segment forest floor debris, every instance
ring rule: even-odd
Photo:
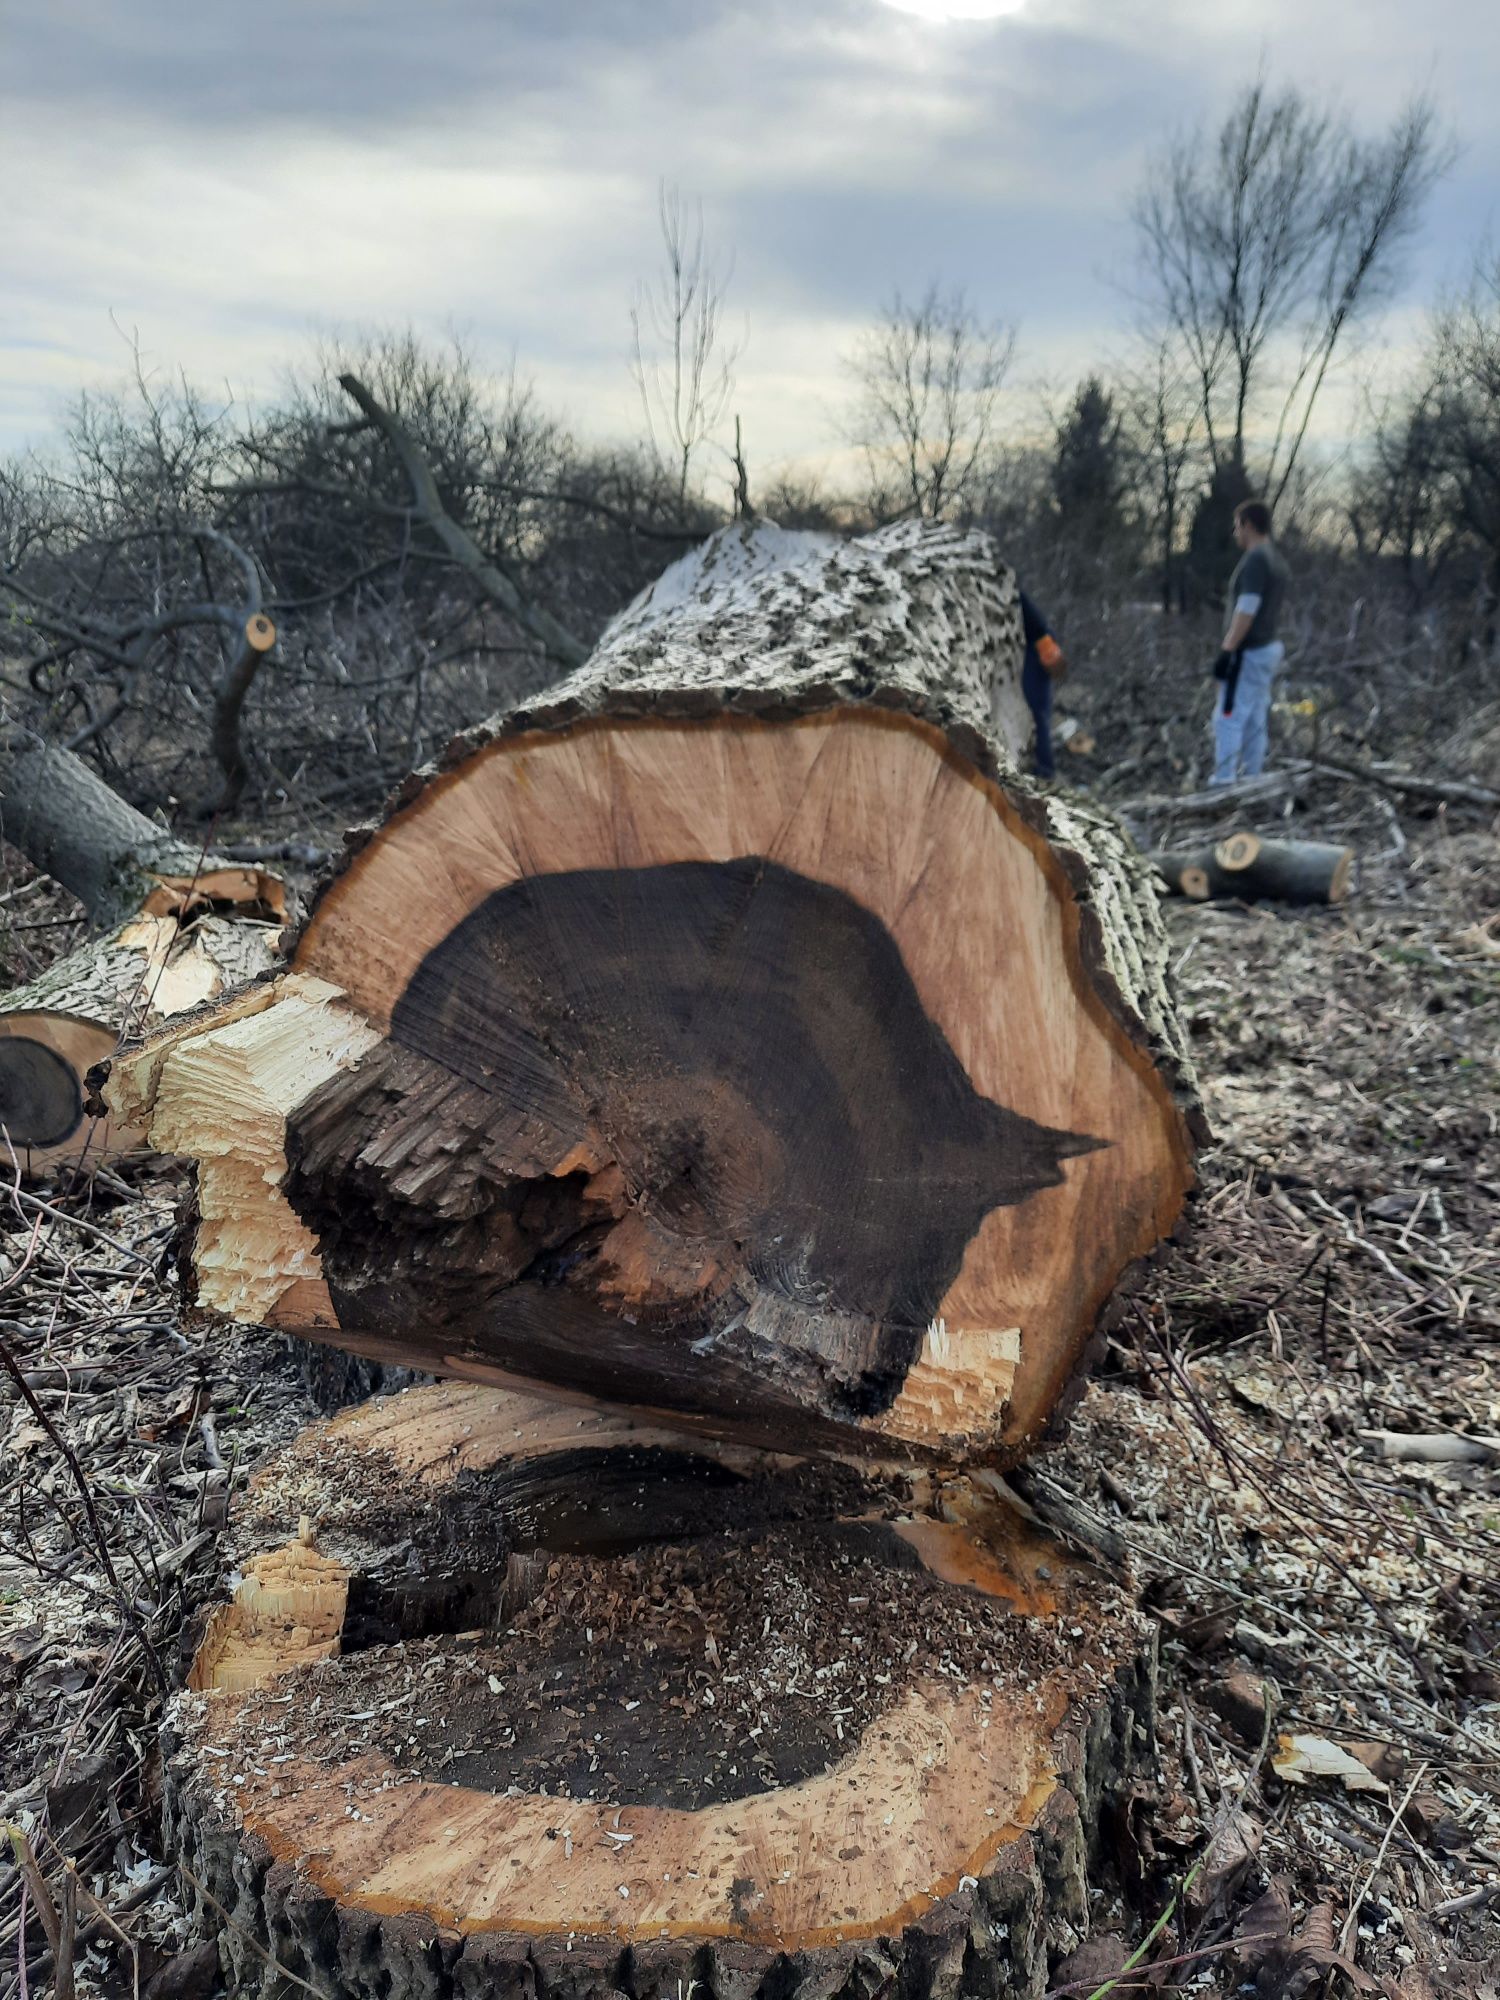
[[[1332,780],[1299,829],[1356,841],[1364,860],[1353,901],[1331,911],[1170,906],[1180,989],[1217,1129],[1191,1231],[1124,1311],[1062,1448],[1034,1463],[1031,1490],[1116,1546],[1163,1636],[1162,1769],[1111,1829],[1121,1887],[1101,1894],[1094,1937],[1055,1976],[1055,1989],[1090,1994],[1168,1914],[1131,1977],[1136,1991],[1494,1995],[1500,1952],[1500,1458],[1391,1454],[1386,1439],[1500,1439],[1500,963],[1490,945],[1500,894],[1500,843],[1475,818],[1397,816],[1378,795]],[[36,1867],[0,1867],[0,1999],[45,1990],[56,1969],[48,1933],[72,1900],[78,1994],[144,1991],[158,1974],[211,1990],[157,1826],[154,1721],[162,1691],[180,1672],[185,1626],[213,1576],[226,1512],[252,1465],[319,1413],[304,1361],[278,1338],[181,1326],[172,1247],[179,1177],[139,1168],[35,1192],[6,1183],[0,1334],[25,1380],[0,1384],[0,1810]],[[39,890],[23,899],[28,924],[63,916]],[[92,1514],[61,1445],[86,1479]]]

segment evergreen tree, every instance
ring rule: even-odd
[[[1052,493],[1063,529],[1097,547],[1116,547],[1125,536],[1124,502],[1130,486],[1120,419],[1109,391],[1097,375],[1090,375],[1080,384],[1068,411],[1057,428],[1052,469]]]

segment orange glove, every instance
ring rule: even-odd
[[[1037,642],[1036,649],[1039,660],[1048,674],[1054,678],[1061,678],[1067,669],[1066,655],[1056,641],[1049,635],[1044,635]]]

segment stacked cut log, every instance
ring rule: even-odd
[[[1354,856],[1352,848],[1336,844],[1268,839],[1249,831],[1239,831],[1208,847],[1152,854],[1151,861],[1170,890],[1196,901],[1229,899],[1282,901],[1295,904],[1338,904],[1348,895]]]
[[[716,535],[617,619],[584,669],[417,773],[320,894],[283,976],[154,1035],[108,1077],[110,1111],[197,1165],[191,1271],[198,1308],[487,1386],[417,1391],[309,1434],[264,1475],[232,1556],[238,1582],[208,1632],[172,1728],[169,1798],[196,1876],[254,1942],[238,1976],[275,1963],[331,1992],[677,1994],[1040,1993],[1049,1951],[1080,1929],[1102,1802],[1148,1750],[1150,1650],[1111,1582],[1008,1509],[1000,1472],[1048,1434],[1121,1277],[1174,1227],[1190,1185],[1198,1105],[1170,1000],[1153,873],[1106,815],[1027,782],[1016,586],[984,536],[908,525],[848,543],[755,525]]]
[[[81,901],[95,934],[36,979],[0,997],[0,1140],[30,1176],[70,1164],[90,1167],[145,1143],[137,1127],[85,1112],[87,1071],[114,1054],[123,1039],[243,985],[271,966],[275,941],[288,912],[282,879],[178,841],[129,806],[75,755],[14,735],[0,744],[0,826],[7,840]]]

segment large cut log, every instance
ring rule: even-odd
[[[1152,1642],[1115,1585],[1019,1516],[992,1475],[919,1474],[774,1456],[470,1385],[440,1384],[375,1403],[304,1433],[255,1480],[228,1542],[225,1599],[210,1615],[165,1728],[165,1833],[205,1930],[218,1937],[234,1993],[268,1998],[296,1983],[353,2000],[492,1994],[664,2000],[836,2000],[880,1993],[1037,1999],[1053,1955],[1087,1930],[1091,1870],[1106,1857],[1111,1806],[1154,1753]]]
[[[105,1095],[116,1113],[197,1162],[196,1287],[203,1307],[426,1369],[625,1403],[760,1444],[1018,1456],[1045,1427],[1122,1272],[1171,1230],[1190,1184],[1195,1097],[1170,999],[1154,880],[1114,821],[1021,776],[1020,624],[1014,583],[986,536],[911,524],[848,543],[760,526],[728,529],[665,574],[609,631],[587,667],[417,774],[320,895],[283,980],[155,1040],[115,1070]]]
[[[84,1081],[90,1068],[113,1055],[124,1038],[236,988],[271,967],[277,935],[289,912],[281,877],[180,842],[126,803],[77,757],[17,730],[0,736],[0,825],[7,840],[81,901],[91,922],[102,930],[30,983],[0,997],[0,1142],[30,1175],[67,1163],[89,1166],[144,1143],[138,1127],[86,1114]]]

